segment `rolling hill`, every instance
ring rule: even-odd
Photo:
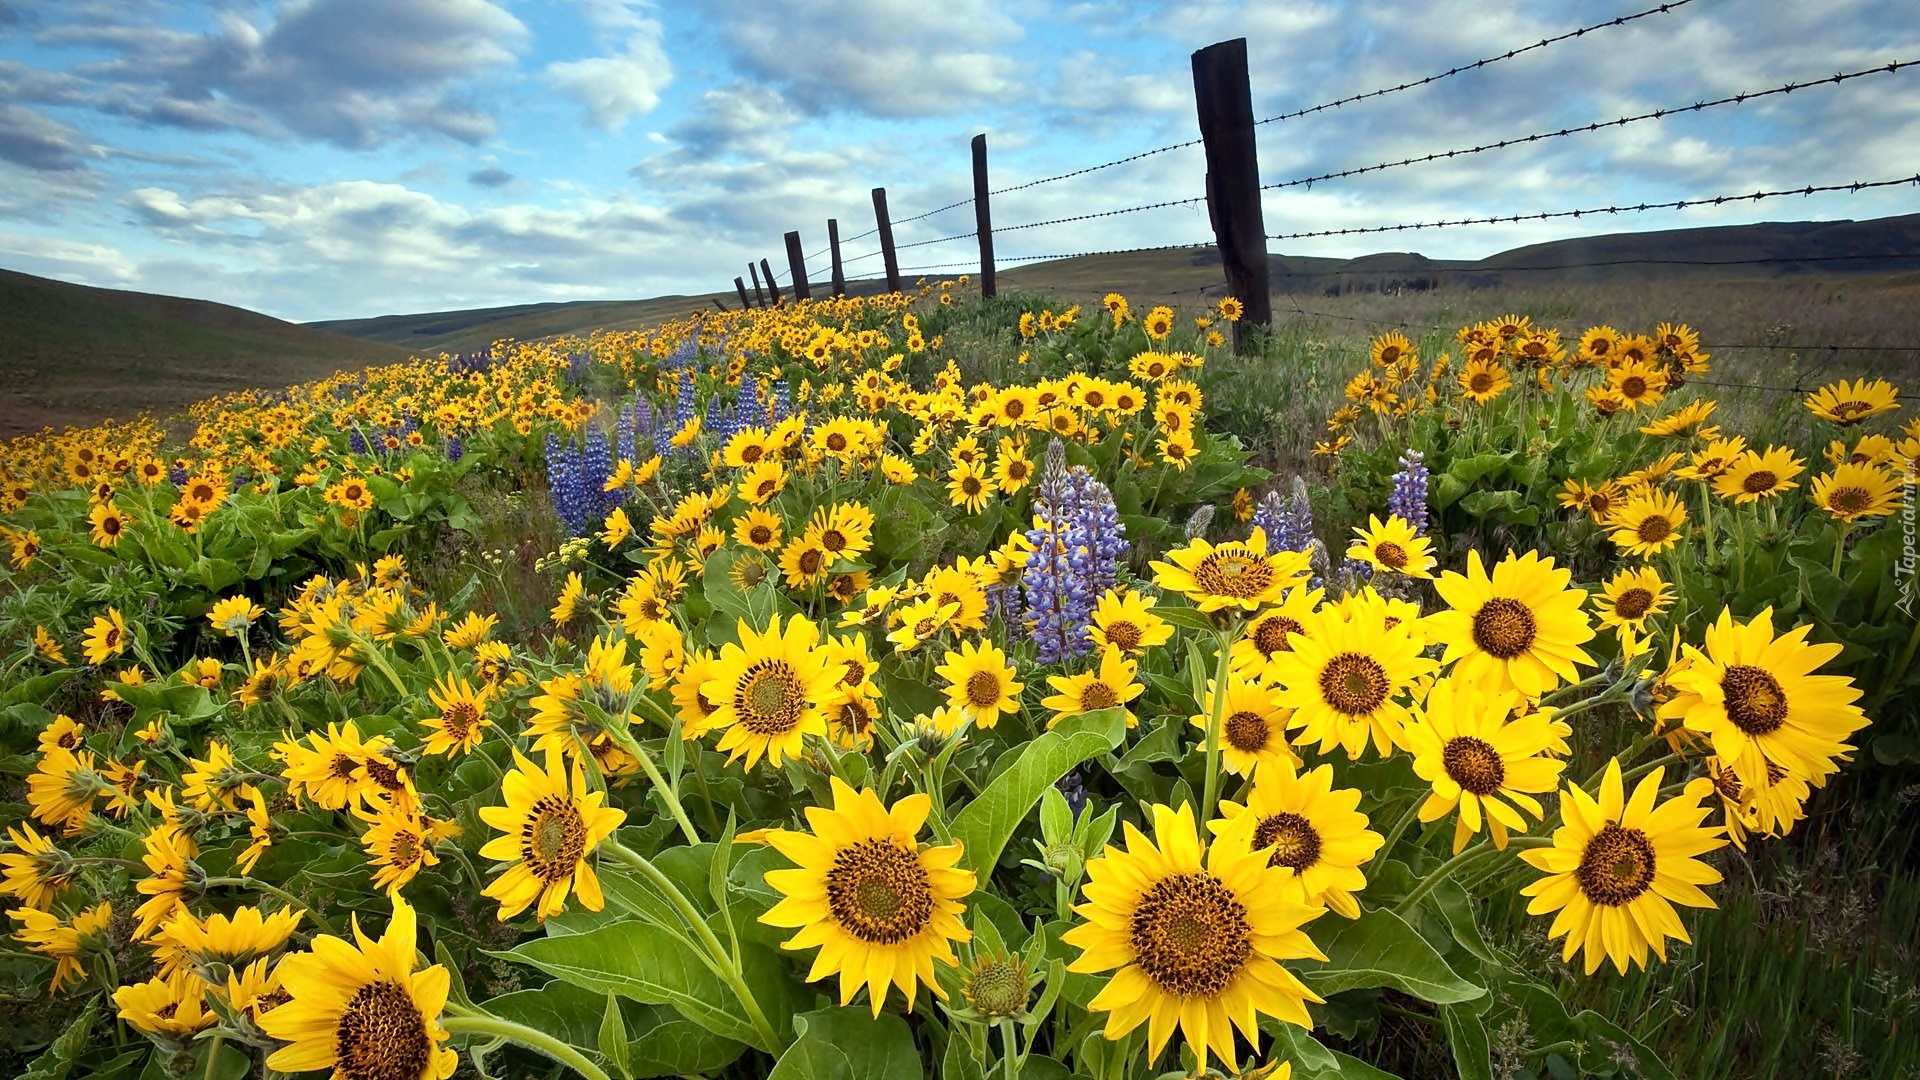
[[[143,409],[164,415],[211,396],[247,388],[286,386],[347,368],[407,359],[407,351],[387,344],[329,333],[238,308],[204,301],[80,286],[0,269],[0,437],[110,416],[126,418]]]

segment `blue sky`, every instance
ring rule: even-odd
[[[1292,0],[1277,2],[1074,0],[280,0],[0,0],[0,267],[89,284],[214,299],[300,321],[555,300],[725,294],[748,260],[766,257],[785,277],[782,232],[799,228],[807,253],[824,247],[827,217],[848,237],[873,227],[869,188],[885,185],[896,220],[970,195],[968,139],[987,132],[995,188],[1197,137],[1189,54],[1227,37],[1247,37],[1256,117],[1415,78],[1653,4],[1651,0]],[[1679,8],[1419,89],[1259,129],[1262,180],[1272,182],[1920,57],[1920,8],[1906,0],[1695,0]],[[1266,195],[1268,233],[1659,200],[1920,174],[1920,68],[1746,105]],[[1000,226],[1202,194],[1203,152],[1195,147],[994,199]],[[1003,257],[1210,240],[1204,206],[1195,205],[1010,233],[995,242]],[[1586,220],[1272,243],[1277,252],[1341,256],[1400,249],[1455,259],[1597,230]],[[1598,230],[1864,217],[1920,212],[1920,187],[1609,219]],[[899,228],[900,243],[960,233],[973,220],[968,207]],[[906,265],[969,259],[966,241],[904,252]]]

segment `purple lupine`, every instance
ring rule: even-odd
[[[621,492],[606,492],[604,488],[613,466],[612,449],[604,433],[595,428],[587,431],[579,447],[562,443],[549,432],[546,445],[549,490],[556,512],[574,537],[583,535],[621,503]]]
[[[364,454],[368,452],[367,442],[361,431],[356,428],[349,433],[348,447],[350,454]]]
[[[457,434],[447,438],[445,445],[445,456],[449,462],[459,462],[464,455],[464,442]]]
[[[1042,664],[1086,654],[1092,644],[1089,633],[1092,611],[1100,595],[1112,586],[1129,547],[1110,491],[1083,468],[1066,468],[1064,445],[1056,441],[1049,446],[1035,498],[1036,526],[1025,534],[1034,549],[1021,576],[1026,623]]]
[[[1303,492],[1287,497],[1276,491],[1271,491],[1264,497],[1254,513],[1252,525],[1265,531],[1268,555],[1284,551],[1307,551],[1315,539],[1313,521],[1310,504]]]
[[[1388,510],[1409,523],[1417,535],[1425,536],[1429,522],[1428,500],[1430,475],[1420,451],[1408,449],[1400,459],[1400,470],[1393,475],[1393,489],[1388,499]]]

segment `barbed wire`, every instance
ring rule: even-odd
[[[1428,85],[1459,74],[1478,69],[1542,48],[1604,29],[1616,27],[1683,6],[1693,0],[1672,0],[1638,13],[1590,25],[1468,64],[1458,66],[1424,78],[1362,93],[1282,114],[1255,122],[1255,127],[1296,118],[1362,101]]]
[[[1667,209],[1683,209],[1705,205],[1721,205],[1728,202],[1755,201],[1782,196],[1837,192],[1856,193],[1863,190],[1911,184],[1920,186],[1920,173],[1909,177],[1826,185],[1812,185],[1789,189],[1756,191],[1750,194],[1716,196],[1660,202],[1607,206],[1579,209],[1389,225],[1320,230],[1266,235],[1267,240],[1280,240],[1394,232],[1476,225],[1510,223]]]
[[[991,191],[989,195],[997,195],[1017,191],[1079,176],[1144,159],[1151,156],[1203,144],[1204,139],[1195,139],[1138,153],[1096,165]]]
[[[1470,147],[1439,152],[1263,185],[1260,190],[1272,190],[1312,184],[1321,181],[1362,175],[1404,166],[1457,158],[1553,138],[1598,131],[1689,112],[1697,112],[1726,105],[1735,105],[1816,86],[1829,86],[1879,73],[1894,73],[1920,64],[1920,59],[1896,62],[1800,83],[1790,83],[1766,90],[1746,92],[1687,106],[1671,107],[1605,121],[1547,131]]]
[[[1285,277],[1319,277],[1334,274],[1386,274],[1419,272],[1446,273],[1481,273],[1528,272],[1630,265],[1668,265],[1719,266],[1822,262],[1861,261],[1888,259],[1920,259],[1920,252],[1899,252],[1895,253],[1871,253],[1825,256],[1745,258],[1720,260],[1641,257],[1529,266],[1438,266],[1390,270],[1350,269],[1335,269],[1311,271],[1271,271]]]
[[[894,227],[931,217],[955,208],[971,204],[975,200],[970,196],[966,198],[918,215],[896,220],[891,220],[890,224]],[[878,231],[877,227],[874,231]]]
[[[1184,199],[1165,201],[1124,208],[996,228],[994,233],[1018,231],[1046,226],[1094,219],[1155,209],[1204,203],[1207,197],[1203,195]]]

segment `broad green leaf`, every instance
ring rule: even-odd
[[[580,934],[535,939],[496,955],[530,965],[556,978],[599,993],[612,993],[648,1004],[671,1005],[683,1015],[716,1034],[772,1052],[777,1048],[764,1045],[729,987],[680,941],[661,933],[641,920],[608,924]]]
[[[1455,941],[1474,957],[1488,964],[1499,963],[1482,933],[1473,910],[1474,902],[1464,888],[1453,880],[1443,882],[1429,893],[1429,905],[1437,911],[1452,933]]]
[[[1286,1059],[1292,1063],[1294,1080],[1398,1080],[1394,1075],[1380,1070],[1346,1054],[1327,1048],[1305,1029],[1266,1017],[1261,1018],[1261,1028],[1275,1035],[1272,1056]]]
[[[634,1078],[708,1074],[732,1064],[747,1048],[742,1044],[716,1035],[667,1008],[621,999],[622,1023],[628,1033],[640,1033],[626,1043],[627,1064]],[[506,1019],[525,1024],[583,1049],[594,1047],[603,1018],[603,998],[595,992],[557,980],[538,988],[523,990],[490,999],[484,1004],[487,1010]]]
[[[26,1072],[21,1075],[20,1080],[65,1080],[73,1068],[75,1060],[87,1047],[89,1038],[99,1018],[99,1005],[97,1000],[90,1004],[44,1052],[34,1059]]]
[[[1440,1005],[1472,1000],[1486,994],[1485,989],[1463,980],[1413,928],[1390,910],[1365,910],[1358,920],[1345,920],[1329,914],[1306,929],[1329,959],[1325,964],[1302,962],[1301,977],[1322,996],[1352,989],[1387,986]]]
[[[1001,773],[952,821],[952,835],[964,844],[960,865],[984,876],[992,871],[1017,826],[1031,813],[1044,791],[1079,763],[1119,746],[1125,735],[1125,710],[1117,707],[1071,717],[1029,742],[1015,762]]]
[[[597,1045],[601,1053],[615,1068],[622,1077],[632,1080],[628,1057],[628,1039],[622,1011],[620,997],[609,992],[605,997],[601,1022],[597,1034]]]
[[[825,1008],[793,1017],[797,1039],[781,1056],[767,1080],[922,1080],[924,1075],[920,1055],[909,1028],[900,1017],[887,1013],[875,1019],[866,1008]]]
[[[1480,1017],[1467,1008],[1454,1004],[1440,1007],[1440,1015],[1447,1033],[1455,1064],[1461,1080],[1493,1080],[1492,1065],[1488,1037]]]

